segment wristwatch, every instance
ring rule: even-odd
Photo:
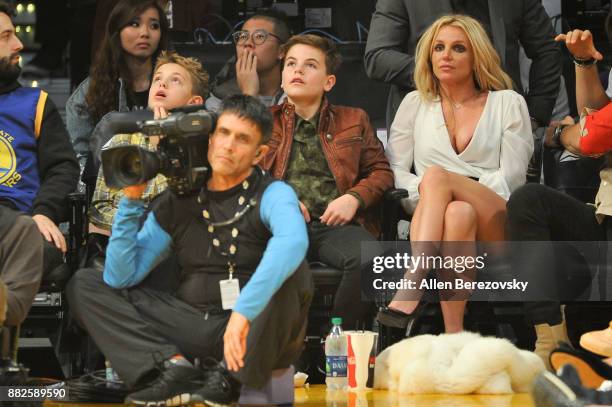
[[[561,137],[563,129],[569,125],[566,124],[559,124],[555,129],[551,138],[551,142],[555,145],[559,147],[563,147],[562,143],[561,142]]]

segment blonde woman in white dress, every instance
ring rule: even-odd
[[[528,163],[533,152],[533,140],[530,119],[526,103],[522,96],[512,90],[512,81],[501,67],[499,58],[482,26],[473,18],[460,15],[442,16],[425,32],[417,46],[414,79],[417,89],[406,96],[399,108],[391,128],[386,153],[395,176],[395,187],[409,190],[409,197],[401,203],[412,216],[410,231],[411,242],[466,242],[503,240],[506,211],[506,202],[513,191],[525,182]],[[379,321],[386,325],[404,327],[418,312],[419,300],[402,300],[398,294],[392,302],[378,314]],[[462,331],[466,300],[445,301],[443,296],[441,302],[446,333]]]

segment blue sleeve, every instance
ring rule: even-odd
[[[110,286],[114,288],[125,288],[135,286],[141,282],[158,262],[163,258],[171,243],[171,237],[158,223],[153,213],[149,213],[143,226],[139,231],[139,220],[144,212],[144,203],[139,200],[130,200],[123,196],[120,202],[113,224],[112,233],[107,248],[103,279]]]
[[[243,288],[233,310],[239,313],[251,321],[256,318],[269,302],[274,294],[299,266],[305,257],[308,246],[308,236],[305,222],[300,210],[297,197],[293,189],[283,182],[275,181],[268,186],[263,195],[260,208],[260,215],[263,222],[272,234],[258,266],[248,283]]]

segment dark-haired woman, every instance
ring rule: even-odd
[[[168,27],[161,1],[152,0],[123,0],[114,7],[107,22],[105,36],[99,51],[91,68],[89,77],[81,83],[70,97],[66,106],[66,120],[69,133],[80,163],[83,168],[90,149],[89,142],[94,129],[103,119],[106,114],[112,111],[125,111],[146,108],[152,72],[156,57],[167,45]]]

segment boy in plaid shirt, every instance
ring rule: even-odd
[[[196,59],[183,57],[175,53],[162,52],[157,61],[151,87],[149,91],[148,106],[153,111],[154,119],[162,119],[168,116],[168,110],[188,105],[204,104],[204,98],[208,93],[208,82],[209,76]],[[109,188],[106,184],[102,168],[100,168],[89,214],[89,229],[94,238],[99,244],[99,249],[104,250],[107,240],[110,235],[113,220],[123,193],[120,189]],[[156,149],[159,137],[147,137],[140,133],[131,134],[117,134],[106,144],[104,148],[125,145],[135,145],[152,150]],[[152,199],[166,189],[167,185],[166,179],[163,175],[159,174],[148,182],[143,197],[144,202],[148,205]]]

